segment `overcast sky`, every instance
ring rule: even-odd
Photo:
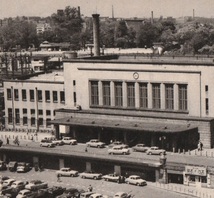
[[[75,7],[80,6],[81,12],[84,16],[90,16],[94,13],[98,13],[101,16],[112,16],[112,5],[114,9],[114,17],[121,17],[125,18],[134,17],[142,18],[151,16],[151,11],[153,11],[155,17],[159,18],[161,16],[165,17],[172,16],[174,17],[191,16],[193,15],[193,8],[195,11],[195,16],[206,17],[214,17],[214,0],[0,0],[0,18],[22,16],[39,16],[44,17],[49,16],[54,13],[56,13],[57,9],[63,9],[67,6]]]

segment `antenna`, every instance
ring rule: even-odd
[[[114,8],[112,4],[112,17],[114,20]]]

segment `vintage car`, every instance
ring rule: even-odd
[[[93,179],[98,180],[96,179],[101,179],[102,178],[102,174],[100,173],[96,173],[92,171],[86,171],[82,173],[81,172],[80,177],[85,179],[86,178]]]
[[[150,148],[146,151],[147,156],[148,155],[160,155],[164,154],[165,156],[166,152],[164,149],[159,149],[159,147],[154,146]]]
[[[109,148],[111,148],[115,146],[120,146],[124,148],[128,148],[129,146],[128,145],[123,143],[120,141],[115,141],[108,145]]]
[[[92,139],[88,142],[86,142],[86,145],[89,147],[103,148],[105,147],[105,143],[102,142],[97,139]]]
[[[25,187],[26,189],[31,190],[36,190],[46,188],[48,187],[48,184],[45,182],[43,182],[39,180],[33,180],[29,182]]]
[[[55,144],[50,140],[46,139],[42,139],[40,143],[40,147],[47,147],[52,148],[50,147],[55,147]]]
[[[54,144],[57,146],[61,146],[65,144],[64,143],[63,141],[58,139],[54,137],[46,137],[45,139],[49,140]]]
[[[124,146],[115,146],[109,149],[108,150],[108,154],[120,154],[125,155],[130,154],[130,150],[127,148],[122,147]]]
[[[71,145],[77,145],[77,140],[71,137],[68,137],[64,136],[62,140],[64,144]]]
[[[66,189],[62,195],[56,196],[56,198],[74,198],[72,197],[79,198],[80,197],[80,193],[78,189],[74,188],[70,188]]]
[[[26,189],[22,190],[21,190],[16,197],[17,198],[36,198],[37,196],[37,192],[28,190]]]
[[[130,198],[130,195],[128,193],[124,192],[117,192],[114,196],[113,198]]]
[[[0,161],[0,170],[7,170],[7,166],[6,162],[2,161]]]
[[[133,147],[132,148],[133,151],[138,152],[146,152],[149,148],[150,147],[146,147],[145,144],[138,144]]]
[[[10,161],[8,165],[8,167],[9,171],[14,172],[12,171],[16,171],[18,163],[16,162],[18,161]]]
[[[30,163],[22,162],[18,162],[17,169],[16,168],[17,173],[23,173],[27,172],[31,170]]]
[[[106,181],[110,181],[114,182],[121,183],[124,181],[124,178],[125,177],[121,176],[114,174],[106,174],[108,175],[104,175],[102,178]]]
[[[69,168],[61,168],[60,170],[56,171],[56,174],[59,176],[67,176],[74,177],[78,176],[78,171],[74,170],[72,170]]]
[[[143,186],[147,185],[146,181],[140,178],[141,177],[136,175],[133,175],[129,176],[129,177],[125,179],[125,183],[129,184],[133,184],[139,186]]]

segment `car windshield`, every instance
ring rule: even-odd
[[[17,164],[19,165],[17,166],[23,166],[27,165],[23,162],[21,162]]]

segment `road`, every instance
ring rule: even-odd
[[[7,171],[2,171],[1,170],[0,175],[4,176],[8,176],[17,180],[28,181],[35,179],[39,179],[48,182],[49,186],[62,186],[67,188],[70,187],[75,187],[81,189],[87,190],[87,189],[90,184],[93,188],[93,191],[100,193],[105,195],[112,196],[117,192],[121,191],[130,193],[135,196],[133,197],[136,198],[190,198],[191,196],[184,195],[164,190],[154,187],[148,181],[148,185],[143,187],[136,186],[125,184],[118,184],[113,182],[109,182],[102,180],[97,180],[83,179],[79,177],[61,177],[61,182],[57,182],[57,178],[54,170],[45,170],[41,172],[36,172],[32,170],[27,173],[15,173]]]

